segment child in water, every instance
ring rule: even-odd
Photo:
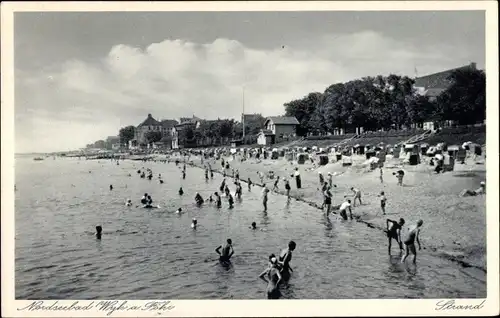
[[[96,226],[96,238],[100,240],[102,235],[102,227],[100,226]]]

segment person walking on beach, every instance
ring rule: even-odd
[[[354,194],[353,202],[353,206],[356,206],[356,199],[358,200],[360,205],[362,205],[361,196],[361,191],[359,189],[352,187],[351,186],[351,190]]]
[[[300,173],[298,169],[299,168],[295,168],[295,171],[293,176],[294,176],[296,181],[296,185],[297,189],[301,189],[301,178]]]
[[[400,218],[399,222],[389,219],[386,220],[386,231],[388,239],[388,254],[390,255],[391,249],[391,245],[393,238],[398,244],[401,252],[403,250],[401,236],[401,231],[402,227],[405,223],[405,220],[402,218]]]
[[[278,267],[278,262],[275,256],[270,259],[271,266],[265,269],[259,276],[262,279],[268,284],[266,290],[268,299],[278,299],[281,294],[279,288],[279,284],[282,278],[282,276]],[[267,275],[267,280],[266,278]]]
[[[399,170],[395,173],[393,173],[396,177],[398,181],[397,184],[399,186],[403,186],[404,171],[403,170]]]
[[[380,198],[381,209],[384,216],[386,214],[385,209],[386,204],[387,200],[387,199],[385,195],[384,191],[382,191],[379,196]]]
[[[215,250],[219,256],[219,261],[224,265],[229,265],[230,263],[230,259],[234,253],[234,250],[232,246],[232,241],[231,239],[227,239],[227,243],[223,246],[222,245],[218,246]]]
[[[292,253],[295,249],[296,248],[296,244],[293,240],[288,243],[288,248],[284,249],[280,252],[279,258],[279,262],[281,263],[283,267],[282,268],[281,273],[284,279],[284,280],[288,280],[290,277],[293,270],[290,265],[290,263],[292,259]]]
[[[415,246],[415,240],[418,244],[419,250],[421,250],[421,246],[420,241],[419,239],[421,226],[423,225],[423,220],[418,220],[417,225],[410,229],[410,230],[405,239],[404,243],[406,248],[405,250],[405,254],[402,259],[400,263],[404,263],[407,257],[409,256],[410,252],[414,255],[413,260],[414,265],[416,262],[417,254]]]
[[[268,194],[270,190],[268,189],[266,185],[264,185],[262,192],[262,201],[264,209],[264,212],[267,212],[267,210]]]

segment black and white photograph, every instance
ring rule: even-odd
[[[238,11],[234,1],[230,9],[205,3],[202,9],[133,9],[109,10],[87,3],[93,10],[78,9],[78,2],[58,10],[42,9],[11,11],[11,36],[10,59],[9,83],[2,83],[2,199],[11,211],[2,206],[2,281],[4,285],[5,252],[9,254],[12,301],[24,301],[15,314],[37,315],[36,310],[99,310],[118,316],[138,306],[102,300],[166,300],[142,305],[149,314],[175,315],[175,300],[262,300],[268,307],[292,300],[431,300],[428,310],[435,315],[493,313],[498,313],[498,244],[498,163],[498,110],[498,35],[488,41],[489,27],[498,25],[497,6],[493,6],[494,22],[484,9],[413,9],[386,10],[332,9],[315,10],[311,4],[300,10],[277,6],[272,10],[249,2]],[[415,314],[418,307],[399,307],[400,315]],[[218,308],[218,315],[238,315]],[[3,117],[9,106],[10,120]],[[12,145],[4,149],[4,138]]]

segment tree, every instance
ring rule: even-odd
[[[134,139],[135,137],[135,127],[130,125],[131,126],[127,126],[120,129],[119,132],[120,143],[123,144],[128,144],[129,141]]]
[[[145,138],[149,144],[150,143],[159,142],[162,138],[162,133],[158,131],[149,131],[145,133]]]
[[[473,124],[477,122],[482,121],[486,118],[486,77],[484,71],[467,68],[465,69],[458,69],[451,73],[449,79],[452,83],[451,86],[438,96],[437,102],[441,105],[440,114],[441,119],[457,121],[460,124]]]

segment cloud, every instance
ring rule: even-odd
[[[282,114],[284,103],[313,91],[323,91],[333,83],[371,75],[395,73],[413,76],[416,65],[420,74],[428,73],[469,63],[473,58],[466,48],[429,45],[408,41],[397,41],[375,32],[368,31],[352,34],[338,34],[309,39],[304,46],[279,46],[271,50],[261,50],[250,48],[235,40],[220,38],[211,43],[196,43],[180,40],[166,40],[160,43],[154,43],[142,49],[121,44],[111,47],[108,54],[97,61],[89,62],[71,60],[49,70],[28,71],[16,70],[16,151],[51,151],[65,149],[76,149],[95,140],[117,134],[119,128],[129,124],[137,125],[149,112],[158,119],[175,118],[194,115],[203,118],[231,117],[238,118],[242,110],[242,90],[245,86],[245,112],[272,115]]]

